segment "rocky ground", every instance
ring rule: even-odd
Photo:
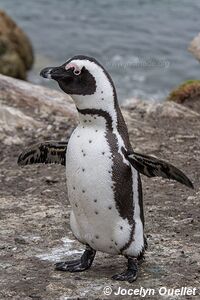
[[[155,289],[155,296],[145,296],[145,299],[199,299],[199,289],[194,296],[169,296],[161,297],[158,292],[160,287],[175,288],[187,287],[200,288],[200,218],[199,214],[200,202],[199,176],[200,164],[200,114],[174,102],[167,102],[160,104],[150,104],[132,100],[122,109],[129,129],[131,141],[136,150],[147,154],[151,154],[170,161],[185,172],[194,183],[195,189],[191,190],[177,183],[159,178],[153,179],[143,177],[144,203],[146,222],[146,230],[149,246],[145,260],[141,266],[138,280],[131,284],[111,281],[111,276],[123,270],[125,262],[124,257],[113,257],[99,252],[91,269],[83,273],[72,274],[59,272],[54,270],[54,262],[79,257],[83,248],[74,238],[70,230],[69,223],[70,206],[66,194],[65,171],[62,166],[52,165],[35,165],[22,168],[17,165],[17,158],[21,150],[35,142],[47,140],[59,140],[68,138],[76,122],[75,110],[70,100],[60,93],[2,76],[0,76],[0,201],[1,205],[0,218],[0,299],[43,299],[48,300],[63,299],[129,299],[128,295],[120,296],[113,295],[119,287],[136,289],[141,287]],[[112,296],[106,296],[102,290],[109,285],[113,291]],[[138,295],[133,299],[142,299]]]

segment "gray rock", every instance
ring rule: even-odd
[[[191,42],[188,48],[189,51],[193,54],[196,59],[200,61],[200,32]]]
[[[31,43],[29,39],[22,29],[18,27],[16,23],[4,12],[0,10],[0,73],[9,76],[22,79],[26,79],[26,73],[31,67],[33,63],[33,49]]]

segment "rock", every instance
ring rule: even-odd
[[[40,116],[47,117],[50,115],[60,118],[59,121],[61,121],[61,118],[69,117],[76,118],[76,112],[75,107],[70,97],[63,93],[47,88],[29,83],[24,81],[11,78],[6,76],[0,75],[0,101],[6,102],[8,104],[19,108],[27,112],[32,115],[36,114]]]
[[[176,102],[180,104],[182,104],[195,111],[200,112],[200,80],[190,80],[185,82],[173,90],[172,90],[167,99],[167,100]]]
[[[191,42],[188,48],[189,51],[193,54],[196,59],[200,61],[200,32]]]
[[[3,143],[7,145],[16,144],[22,144],[22,139],[17,136],[17,130],[35,130],[40,127],[41,127],[41,123],[26,115],[20,110],[17,108],[12,107],[5,105],[1,105],[0,108],[0,139]]]
[[[135,112],[133,113],[138,115],[139,114],[142,118],[145,115],[152,117],[156,117],[159,115],[160,117],[179,118],[183,117],[192,118],[195,116],[199,116],[199,113],[192,110],[183,106],[178,104],[178,103],[166,101],[161,103],[152,101],[148,102],[143,101],[136,99],[128,99],[130,100],[126,100],[126,101],[122,106],[125,110]]]
[[[11,107],[5,105],[1,105],[0,110],[0,130],[4,129],[3,128],[7,131],[12,131],[16,129],[24,129],[24,130],[29,128],[34,129],[41,126],[41,124],[37,121],[30,117],[25,115],[24,113],[17,108]]]
[[[51,135],[51,131],[56,129],[60,131],[60,126],[64,126],[65,130],[71,130],[77,121],[76,118],[76,111],[71,99],[66,95],[56,91],[43,87],[31,84],[27,82],[15,79],[0,74],[0,139],[5,145],[16,144],[21,144],[26,135],[34,135],[35,137]]]
[[[31,67],[33,63],[33,50],[29,39],[27,36],[6,13],[0,10],[0,73],[6,75],[17,78],[22,79],[26,79],[26,73]]]

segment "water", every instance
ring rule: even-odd
[[[0,8],[5,10],[27,33],[31,39],[35,50],[36,60],[33,70],[29,73],[29,80],[41,84],[47,84],[38,74],[40,69],[46,66],[55,65],[62,63],[72,56],[78,54],[83,54],[93,56],[103,64],[111,74],[115,82],[120,100],[132,97],[137,97],[148,100],[163,100],[170,90],[183,81],[189,79],[200,79],[200,65],[187,50],[188,45],[191,40],[200,30],[200,0],[173,0],[169,1],[151,0],[146,1],[142,0],[100,0],[16,0],[0,0]],[[52,85],[56,88],[56,83]]]

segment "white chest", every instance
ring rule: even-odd
[[[79,240],[89,244],[94,248],[111,253],[117,253],[120,245],[116,241],[116,228],[123,226],[128,226],[127,222],[121,219],[117,210],[114,198],[112,175],[112,154],[108,143],[106,139],[106,133],[102,128],[91,126],[83,127],[79,126],[75,130],[72,135],[69,142],[66,156],[67,176],[67,183],[69,200],[72,206],[71,225],[72,231]],[[127,236],[129,231],[128,229]]]
[[[100,183],[100,186],[109,180],[111,180],[111,175],[110,173],[112,165],[111,153],[108,144],[106,140],[105,133],[102,129],[90,127],[85,128],[77,127],[73,133],[69,141],[66,157],[67,172],[68,186],[72,183],[78,185],[80,190],[85,190],[85,193],[90,191],[94,188],[93,184]]]
[[[76,210],[77,206],[80,208],[76,211],[85,214],[89,216],[93,213],[97,212],[97,206],[103,206],[107,203],[109,206],[109,199],[113,199],[112,182],[112,159],[110,150],[105,135],[105,131],[96,127],[86,127],[88,128],[77,127],[70,139],[68,146],[66,159],[67,171],[67,182],[69,197],[73,210]]]

